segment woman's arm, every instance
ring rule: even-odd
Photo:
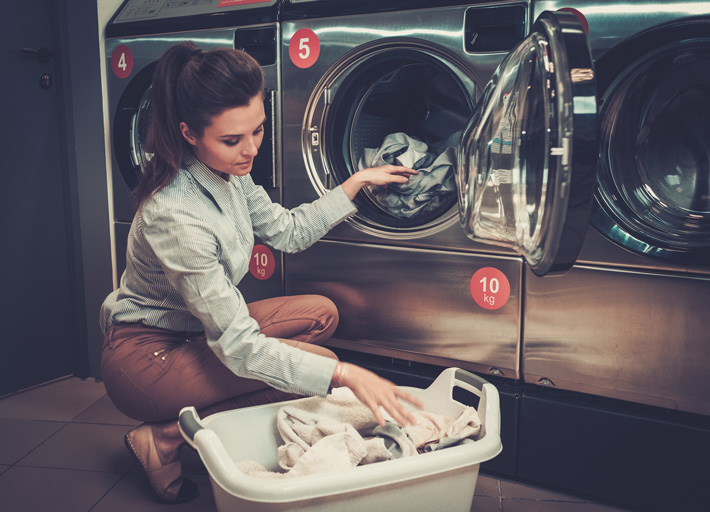
[[[254,233],[274,248],[283,252],[292,253],[306,249],[326,234],[333,227],[357,211],[352,202],[359,190],[366,186],[385,186],[390,183],[405,183],[410,175],[417,174],[417,171],[403,167],[387,165],[379,167],[364,169],[354,174],[341,185],[323,196],[310,203],[305,203],[289,210],[271,200],[263,188],[255,185],[249,176],[240,178],[242,187],[247,200]]]

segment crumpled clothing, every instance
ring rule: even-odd
[[[348,387],[335,388],[328,397],[315,397],[303,399],[281,408],[277,413],[277,428],[284,442],[278,449],[278,464],[285,472],[269,471],[256,461],[246,461],[235,464],[245,474],[262,478],[281,478],[339,471],[360,465],[414,455],[443,448],[464,442],[472,442],[472,438],[480,432],[481,424],[477,411],[471,407],[466,407],[456,419],[424,411],[412,411],[418,423],[403,427],[390,420],[384,426],[380,426],[369,408],[360,402]]]
[[[296,474],[309,474],[330,471],[390,459],[392,454],[385,448],[383,439],[373,438],[364,439],[360,432],[369,432],[378,424],[370,409],[359,401],[349,388],[337,388],[326,398],[316,397],[305,399],[280,409],[277,414],[277,428],[285,443],[277,449],[280,468]]]
[[[404,430],[411,439],[413,443],[420,452],[431,451],[456,444],[465,439],[475,437],[481,431],[481,422],[477,410],[472,407],[465,407],[456,419],[425,411],[416,411],[412,414],[418,419],[416,424],[404,426]]]
[[[394,183],[384,187],[370,186],[369,190],[379,206],[394,216],[400,218],[415,218],[438,210],[449,201],[452,195],[456,193],[455,171],[457,156],[457,147],[462,132],[456,132],[443,142],[429,146],[424,142],[413,138],[402,132],[387,135],[379,148],[365,148],[358,165],[360,169],[390,164],[399,165],[417,170],[419,174],[410,176],[407,182],[402,184]]]
[[[391,453],[394,459],[411,456],[417,454],[417,449],[413,444],[412,440],[400,425],[388,420],[384,426],[378,425],[372,432],[373,436],[379,437],[383,439],[387,450]]]

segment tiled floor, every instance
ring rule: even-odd
[[[184,449],[182,454],[184,471],[200,486],[201,494],[196,501],[179,505],[164,505],[155,501],[146,478],[124,447],[123,435],[138,423],[116,411],[106,395],[103,384],[77,378],[68,378],[0,400],[0,510],[10,512],[93,512],[216,511],[207,472],[197,455],[191,449]],[[612,512],[621,510],[513,482],[481,475],[478,481],[472,512]]]

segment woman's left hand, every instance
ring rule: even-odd
[[[363,169],[355,173],[342,184],[343,188],[350,200],[353,200],[359,190],[366,186],[385,186],[391,183],[406,183],[411,175],[419,174],[416,170],[400,166],[387,165],[376,167]]]

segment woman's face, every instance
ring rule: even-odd
[[[184,122],[179,125],[184,138],[192,145],[195,156],[211,169],[236,176],[245,176],[251,171],[254,158],[263,140],[265,115],[262,95],[257,95],[250,100],[249,105],[228,109],[214,117],[211,124],[205,128],[201,137],[197,137]]]

